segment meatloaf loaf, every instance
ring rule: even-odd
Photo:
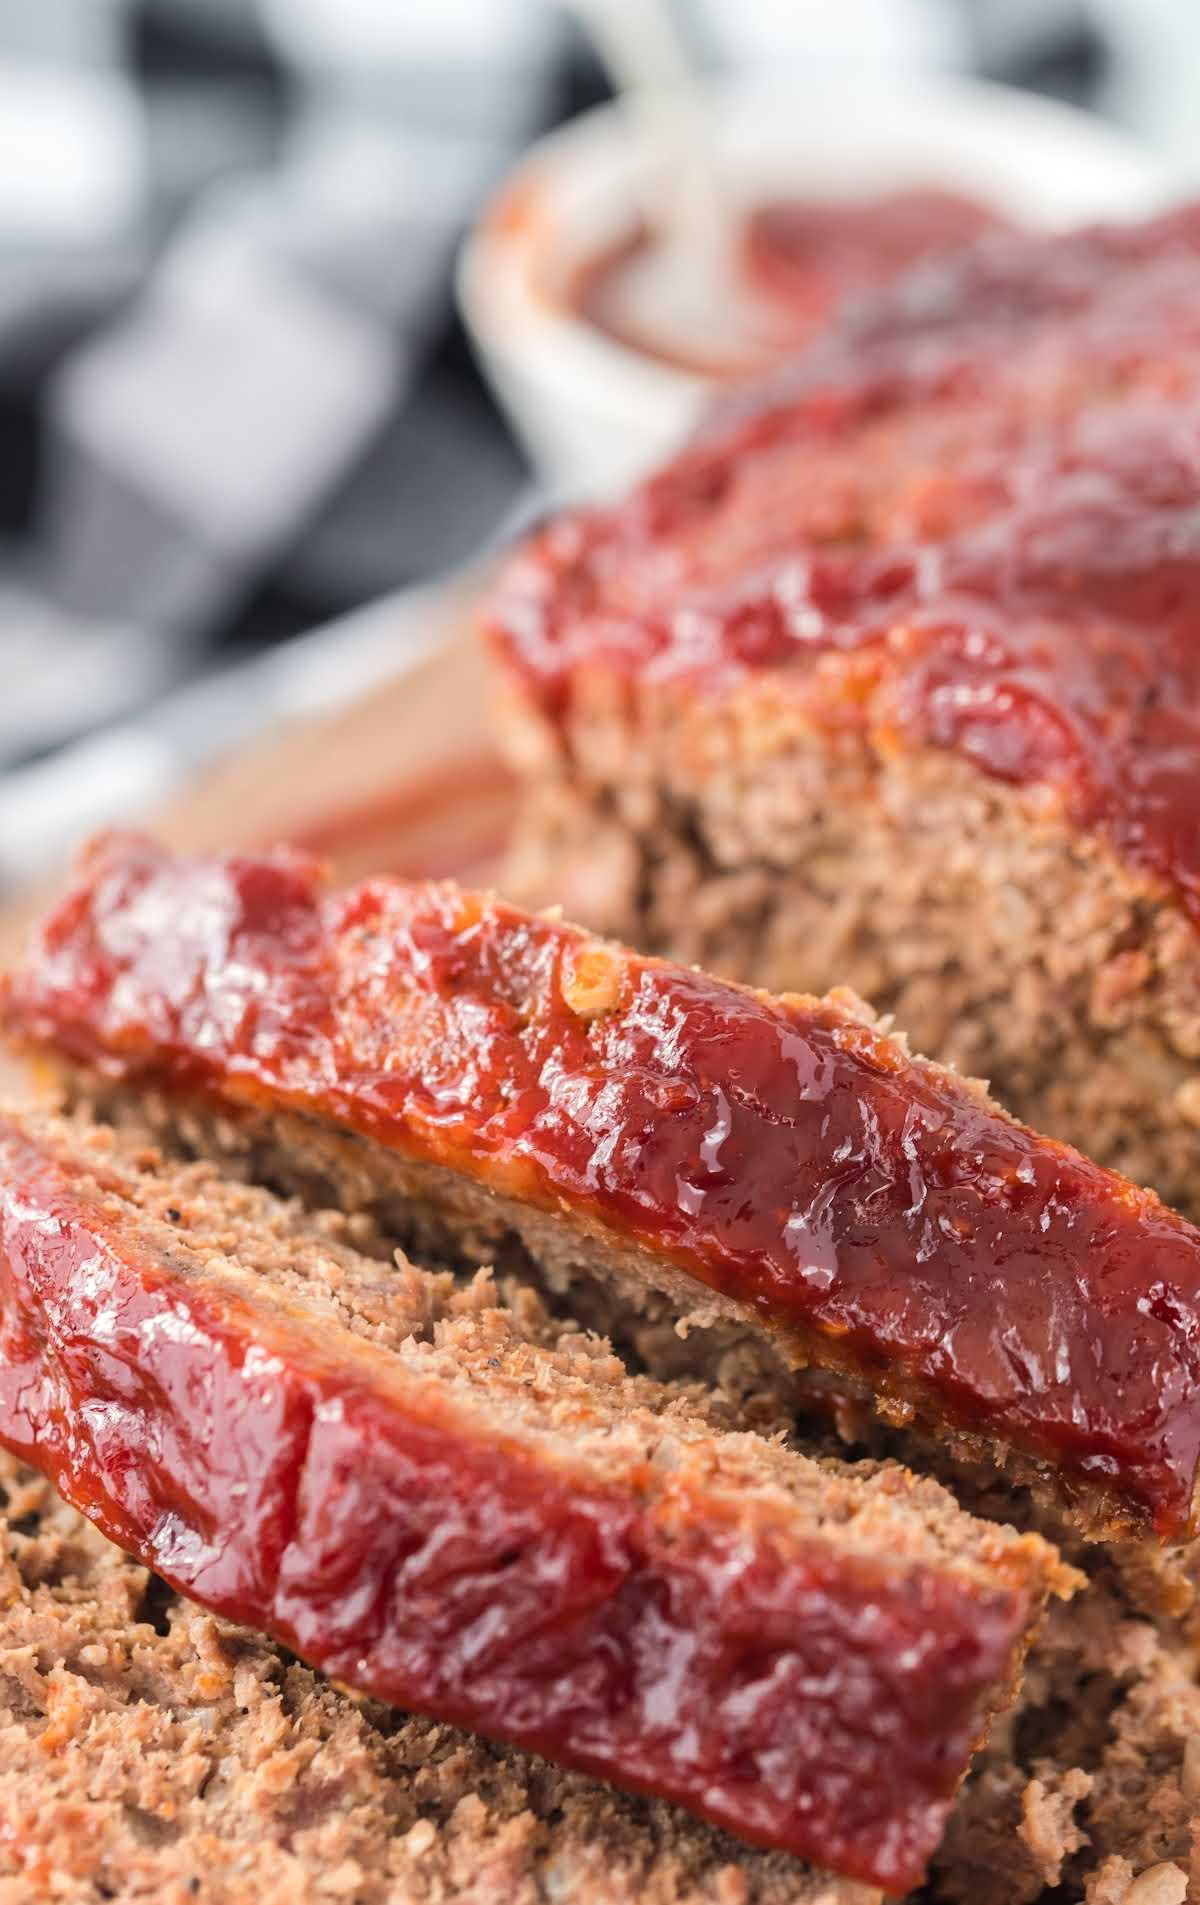
[[[1181,1539],[1193,1532],[1200,1442],[1200,1235],[1147,1193],[1009,1119],[978,1086],[912,1055],[851,997],[774,999],[597,941],[579,930],[452,887],[380,881],[329,893],[312,864],[291,854],[207,861],[173,857],[140,837],[107,837],[84,859],[76,885],[36,933],[2,1007],[10,1035],[61,1062],[108,1116],[150,1116],[170,1143],[249,1156],[253,1176],[347,1208],[368,1207],[385,1229],[486,1259],[515,1237],[549,1283],[604,1277],[636,1306],[655,1296],[683,1327],[711,1326],[765,1343],[783,1365],[815,1365],[901,1422],[964,1444],[1069,1508],[1095,1537]]]
[[[0,1124],[0,1442],[38,1467],[114,1541],[209,1608],[265,1631],[344,1683],[680,1804],[742,1835],[898,1893],[920,1880],[974,1749],[1014,1693],[1024,1652],[1048,1594],[1075,1581],[1041,1539],[971,1518],[940,1485],[895,1468],[823,1463],[730,1425],[702,1394],[629,1375],[598,1338],[546,1331],[541,1311],[499,1307],[486,1277],[468,1282],[356,1250],[331,1222],[101,1129],[13,1114]]]
[[[1045,237],[998,235],[882,294],[784,376],[744,399],[619,505],[562,516],[529,540],[498,583],[484,620],[501,669],[503,725],[528,795],[506,889],[537,904],[559,901],[593,928],[774,990],[850,984],[898,1019],[923,1050],[989,1081],[1012,1110],[1200,1216],[1200,315],[1200,208],[1138,226]]]
[[[814,1872],[782,1854],[755,1851],[662,1802],[634,1798],[539,1760],[368,1700],[354,1699],[275,1644],[208,1614],[111,1546],[36,1475],[0,1452],[0,1905],[331,1905],[723,1905],[876,1905],[876,1891]],[[967,1782],[921,1899],[955,1905],[1180,1905],[1200,1870],[1189,1824],[1200,1797],[1200,1692],[1188,1667],[1149,1623],[1134,1619],[1096,1585],[1077,1609],[1057,1606],[1030,1656],[1019,1707]]]

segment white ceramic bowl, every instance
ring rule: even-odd
[[[578,118],[532,147],[498,192],[462,250],[458,282],[461,309],[484,369],[544,480],[560,495],[603,494],[624,484],[668,453],[693,425],[713,389],[709,380],[626,348],[573,312],[565,292],[581,264],[627,233],[636,216],[636,182],[664,157],[642,125],[636,134],[618,108],[608,104]],[[739,198],[858,196],[922,186],[957,190],[1034,227],[1057,228],[1094,218],[1144,216],[1180,195],[1172,170],[1136,141],[1075,108],[983,82],[944,79],[809,86],[735,81],[713,92],[711,121],[715,148]]]

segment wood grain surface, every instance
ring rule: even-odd
[[[485,884],[493,879],[514,810],[514,785],[491,743],[485,661],[460,616],[431,654],[332,714],[290,723],[244,749],[225,755],[162,809],[139,817],[147,828],[182,850],[212,851],[286,843],[309,850],[328,863],[335,878],[345,881],[381,869],[411,877],[448,876]],[[11,957],[29,921],[62,879],[63,869],[54,869],[36,889],[20,895],[0,913],[0,965]]]

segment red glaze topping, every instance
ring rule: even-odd
[[[680,1802],[745,1836],[784,1848],[899,1892],[919,1882],[992,1701],[1003,1692],[1036,1602],[1026,1587],[943,1566],[851,1552],[672,1481],[601,1482],[592,1470],[480,1431],[447,1398],[393,1378],[387,1355],[359,1341],[339,1355],[320,1326],[215,1274],[174,1230],[113,1200],[121,1179],[88,1180],[62,1153],[0,1122],[0,1439],[35,1464],[112,1538],[208,1607],[268,1632],[334,1676],[382,1697]]]
[[[799,704],[812,721],[855,725],[879,747],[955,749],[993,777],[1051,790],[1075,825],[1098,832],[1122,858],[1162,879],[1200,921],[1200,339],[1200,209],[1144,226],[1053,240],[999,236],[918,274],[839,331],[764,395],[744,403],[618,508],[565,517],[533,540],[513,564],[492,605],[489,630],[525,690],[565,732],[578,686],[597,673],[634,682],[646,697],[724,695],[751,676]]]
[[[377,881],[327,895],[308,863],[292,857],[174,860],[148,842],[116,838],[96,845],[79,884],[41,929],[10,989],[6,1019],[16,1034],[114,1073],[239,1101],[291,1106],[550,1209],[569,1208],[647,1246],[740,1303],[814,1359],[912,1404],[930,1425],[952,1421],[1004,1439],[1053,1465],[1067,1492],[1084,1488],[1169,1539],[1189,1531],[1200,1446],[1200,1235],[1144,1191],[1007,1119],[956,1077],[918,1060],[829,1001],[768,999],[681,968],[608,949],[572,928],[455,889]]]

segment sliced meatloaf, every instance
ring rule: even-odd
[[[9,1031],[28,1048],[64,1061],[109,1116],[132,1104],[171,1137],[208,1152],[249,1153],[251,1175],[348,1208],[370,1207],[384,1226],[486,1258],[514,1235],[550,1282],[606,1278],[635,1306],[654,1295],[683,1327],[712,1326],[766,1343],[783,1364],[817,1366],[900,1421],[968,1445],[1071,1507],[1094,1535],[1184,1537],[1193,1529],[1200,1440],[1200,1235],[1147,1193],[1014,1123],[976,1085],[912,1055],[851,997],[773,999],[593,939],[579,930],[455,888],[380,881],[329,893],[311,864],[290,854],[208,861],[172,857],[141,838],[110,837],[93,848],[72,891],[36,934],[3,1006]]]
[[[205,1613],[111,1546],[39,1477],[0,1454],[0,1905],[246,1905],[524,1905],[877,1905],[877,1891],[812,1871],[786,1855],[752,1850],[662,1801],[640,1799],[438,1723],[348,1695],[271,1642]],[[1190,1661],[1096,1584],[1083,1602],[1055,1609],[1030,1655],[1020,1702],[968,1777],[920,1900],[956,1905],[1177,1905],[1200,1880],[1192,1823],[1200,1797],[1200,1693]]]
[[[662,1802],[635,1797],[450,1727],[350,1695],[296,1660],[285,1648],[210,1615],[110,1545],[37,1475],[0,1453],[0,1580],[0,1905],[398,1905],[833,1905],[878,1905],[878,1890],[816,1872],[783,1854],[755,1851]]]
[[[498,1307],[485,1278],[458,1289],[449,1275],[365,1254],[304,1210],[94,1128],[11,1117],[0,1125],[0,1441],[41,1470],[114,1541],[209,1608],[266,1632],[343,1683],[681,1804],[738,1833],[899,1893],[920,1879],[972,1753],[1015,1690],[1022,1656],[1048,1593],[1075,1580],[1044,1541],[971,1518],[937,1485],[898,1469],[822,1464],[775,1441],[733,1430],[702,1394],[627,1375],[605,1344],[578,1331],[548,1336],[541,1316]]]
[[[1200,1216],[1200,350],[1200,211],[1193,208],[1145,226],[1048,238],[998,236],[882,295],[780,380],[746,399],[619,505],[569,514],[532,537],[499,581],[484,618],[501,669],[504,730],[528,792],[507,889],[535,904],[558,902],[595,929],[776,991],[850,984],[898,1019],[923,1050],[985,1078],[1016,1113]]]

